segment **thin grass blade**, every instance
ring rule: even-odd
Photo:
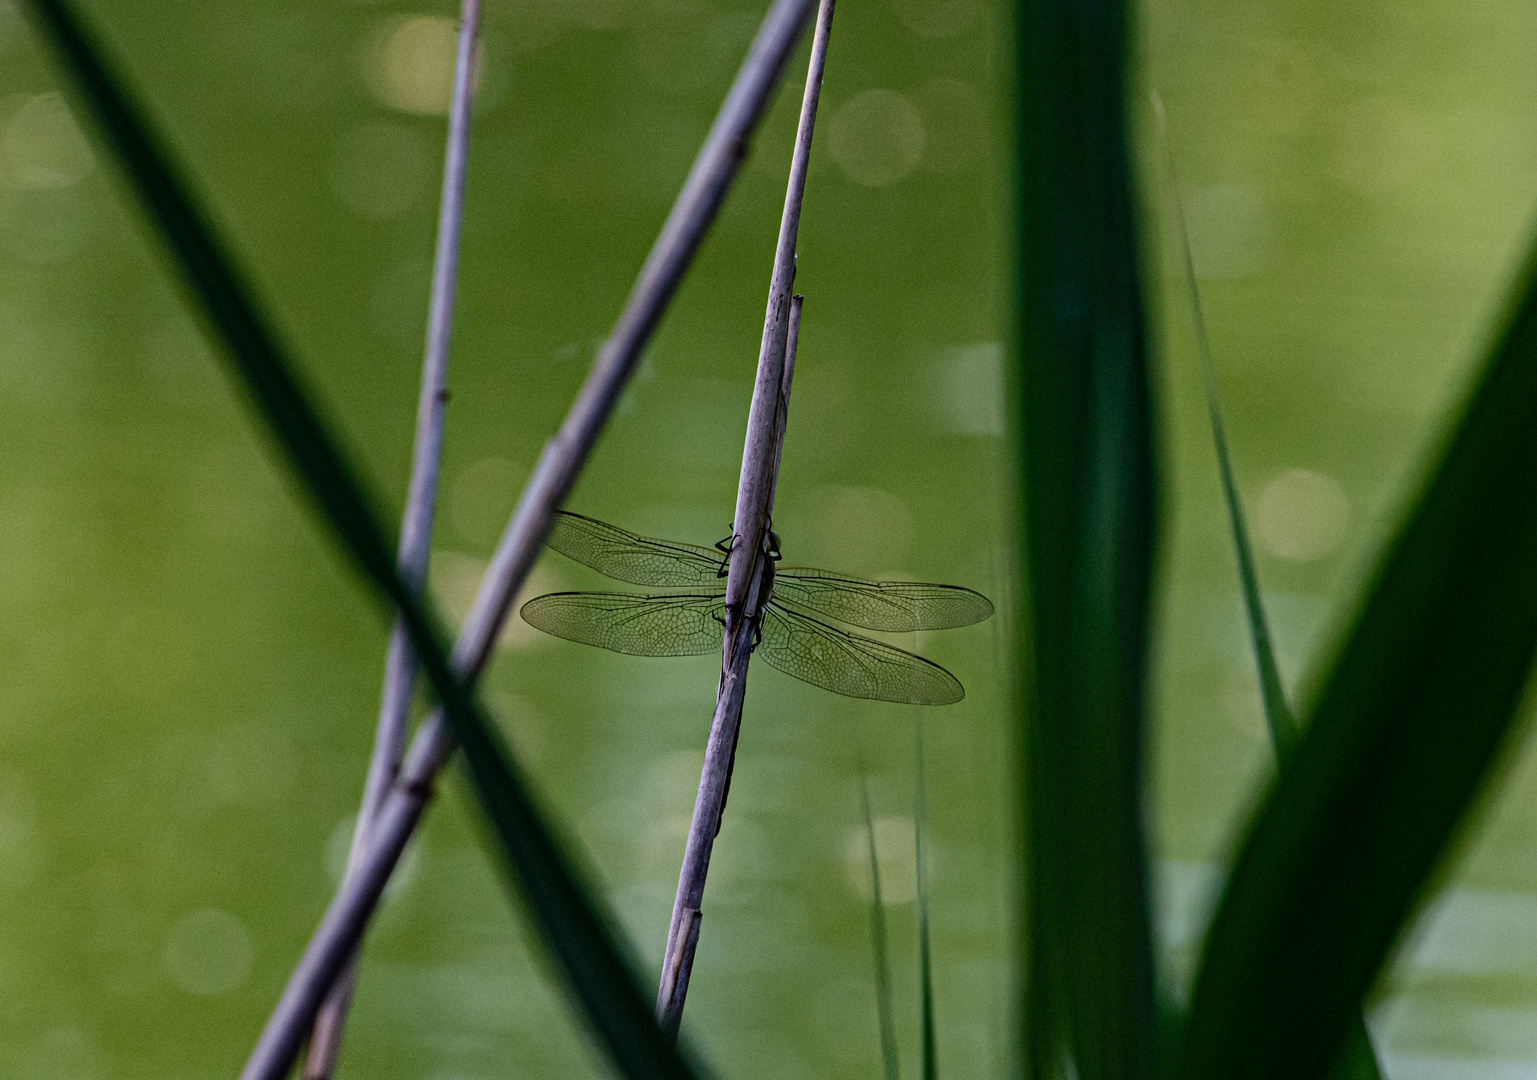
[[[1237,559],[1243,600],[1257,669],[1264,712],[1278,761],[1285,761],[1299,738],[1295,718],[1286,700],[1263,603],[1247,525],[1230,458],[1206,324],[1199,291],[1176,167],[1161,101],[1155,95],[1153,103],[1165,151],[1172,206],[1181,250],[1182,260],[1219,473],[1235,555]]]
[[[1486,778],[1512,726],[1537,642],[1537,464],[1530,435],[1537,426],[1537,297],[1535,252],[1520,277],[1500,333],[1419,497],[1385,553],[1317,693],[1297,750],[1255,812],[1208,934],[1178,1068],[1182,1080],[1315,1080],[1335,1061],[1370,989]]]
[[[1129,8],[1121,1],[1025,0],[1017,6],[1017,240],[1018,426],[1022,454],[1025,629],[1020,643],[1025,697],[1022,740],[1024,883],[1020,916],[1025,1069],[1034,1080],[1144,1080],[1153,1073],[1156,1016],[1143,812],[1144,695],[1155,510],[1153,436],[1125,104]]]
[[[870,907],[870,918],[878,1026],[885,1080],[900,1080],[900,1068],[895,1026],[887,931],[881,884],[875,829],[870,805],[868,779],[861,761],[860,778],[861,807],[865,824],[870,864],[872,897]]]
[[[397,573],[373,504],[293,372],[293,367],[249,289],[157,139],[63,0],[31,0],[32,12],[167,248],[201,315],[223,343],[234,374],[273,433],[296,476],[365,579],[399,611],[431,687],[442,704],[460,744],[479,799],[513,877],[598,1040],[623,1076],[681,1080],[692,1072],[656,1026],[610,924],[568,862],[536,808],[500,736],[471,693],[453,674],[437,621]]]
[[[922,1080],[937,1080],[938,1075],[934,1017],[934,1008],[924,836],[926,814],[923,746],[921,720],[915,719],[916,788],[914,822],[916,897],[918,924],[920,1005],[920,1055]]]
[[[1241,584],[1241,588],[1261,692],[1262,706],[1279,766],[1285,766],[1300,736],[1292,710],[1286,700],[1262,599],[1246,519],[1234,476],[1216,382],[1215,368],[1197,280],[1180,186],[1162,102],[1155,95],[1153,103],[1167,159],[1168,179],[1202,374],[1216,458]],[[1331,1080],[1381,1080],[1381,1069],[1362,1015],[1356,1015],[1347,1034],[1345,1047],[1330,1072]]]

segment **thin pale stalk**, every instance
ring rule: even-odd
[[[730,626],[722,656],[731,658],[731,666],[724,669],[708,738],[699,792],[689,834],[674,913],[658,996],[658,1018],[665,1030],[676,1036],[702,920],[702,894],[713,842],[717,836],[730,783],[745,688],[746,671],[755,633],[755,619],[745,618]],[[768,496],[772,508],[797,346],[803,297],[796,295],[791,300],[777,404],[774,411],[775,437]],[[760,605],[755,578],[745,607],[755,612]],[[680,924],[677,905],[693,900],[685,915],[686,923]],[[684,879],[697,885],[697,892],[683,893]]]
[[[792,296],[786,332],[786,345],[776,419],[780,436],[775,442],[772,470],[768,493],[768,514],[772,515],[783,449],[783,433],[787,424],[787,417],[801,322],[804,296],[797,294]]]
[[[512,602],[538,556],[545,536],[716,214],[746,154],[747,145],[811,11],[811,0],[774,0],[664,226],[638,276],[624,310],[558,433],[546,446],[499,543],[453,652],[454,670],[473,681],[485,666]],[[430,796],[435,777],[454,745],[441,710],[435,710],[413,738],[399,777],[378,814],[356,876],[342,885],[308,944],[243,1071],[241,1080],[283,1080],[324,997],[354,948]]]
[[[733,522],[733,537],[728,561],[722,672],[695,806],[686,843],[659,983],[657,1014],[664,1031],[677,1035],[700,931],[703,894],[715,838],[719,830],[736,749],[749,658],[760,604],[768,598],[758,596],[761,566],[768,553],[768,525],[784,428],[786,357],[798,226],[835,0],[820,2],[773,268]]]
[[[690,830],[658,996],[658,1018],[664,1029],[675,1037],[702,921],[702,891],[714,840],[718,833],[729,787],[745,689],[746,671],[755,630],[752,616],[729,621],[723,651],[723,671],[707,743],[700,787]],[[792,296],[773,418],[775,433],[767,494],[771,510],[794,367],[803,297]],[[760,607],[757,578],[753,579],[744,609],[753,613]],[[684,895],[684,880],[696,883],[697,890]],[[690,904],[680,921],[678,904]],[[766,411],[755,411],[760,422]]]
[[[447,398],[447,372],[458,271],[481,0],[463,0],[446,145],[434,266],[407,505],[403,515],[398,554],[401,576],[418,595],[425,586],[439,477]],[[345,878],[354,877],[365,851],[368,832],[398,774],[406,742],[417,667],[404,626],[397,620],[390,639],[373,751],[350,850]],[[328,1080],[335,1069],[356,979],[356,952],[322,1005],[313,1030],[304,1071],[305,1080]]]

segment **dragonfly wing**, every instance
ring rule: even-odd
[[[774,598],[864,628],[896,632],[951,628],[969,625],[991,616],[994,607],[981,593],[957,586],[906,582],[883,582],[844,576],[809,568],[784,568],[776,571]]]
[[[930,661],[885,644],[831,627],[814,619],[772,605],[765,609],[757,654],[770,665],[798,679],[845,696],[914,704],[942,705],[963,699],[965,689],[951,673]]]
[[[547,544],[558,552],[611,578],[640,585],[667,587],[725,587],[720,573],[725,557],[713,549],[692,545],[648,538],[584,516],[562,511],[557,516]]]
[[[698,655],[720,650],[723,641],[722,618],[724,609],[722,597],[711,595],[670,595],[648,596],[614,593],[570,592],[543,595],[527,601],[519,611],[523,619],[538,629],[555,636],[630,655],[649,656]]]

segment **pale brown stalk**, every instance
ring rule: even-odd
[[[703,895],[715,838],[719,832],[740,726],[747,671],[761,604],[769,598],[758,595],[763,562],[768,556],[769,517],[774,497],[788,401],[787,343],[793,306],[791,301],[795,267],[795,247],[835,0],[820,1],[774,263],[739,482],[728,566],[722,672],[671,919],[658,990],[657,1016],[664,1029],[676,1037],[701,929]]]
[[[499,543],[451,657],[457,673],[471,682],[484,668],[513,600],[535,562],[555,515],[590,452],[737,173],[752,134],[812,8],[812,0],[774,0],[660,234],[638,276],[624,310],[559,431],[546,446]],[[242,1072],[242,1080],[284,1080],[320,1005],[356,945],[431,795],[436,775],[454,747],[440,710],[434,712],[416,733],[396,781],[375,818],[355,873],[338,891],[289,980]]]
[[[424,588],[428,567],[447,400],[447,371],[457,279],[481,0],[462,0],[454,82],[450,107],[437,237],[409,492],[402,522],[398,562],[403,577],[418,594]],[[403,625],[397,620],[389,645],[374,746],[364,792],[354,831],[344,880],[355,878],[371,827],[398,772],[405,747],[417,665]],[[304,1069],[305,1080],[329,1080],[335,1069],[357,975],[356,951],[322,1005],[315,1022]]]

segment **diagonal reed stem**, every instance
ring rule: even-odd
[[[664,1030],[676,1038],[700,931],[703,894],[715,837],[719,831],[737,743],[747,670],[761,604],[769,598],[758,596],[762,564],[769,552],[769,525],[788,404],[790,366],[786,366],[788,331],[799,305],[792,303],[796,239],[835,0],[820,1],[774,262],[733,521],[733,536],[728,564],[721,680],[706,746],[704,764],[682,862],[659,983],[656,1015]]]
[[[810,13],[812,0],[774,0],[628,298],[626,306],[562,426],[545,447],[494,554],[453,652],[455,671],[471,681],[483,670],[512,602],[537,558],[554,516],[569,491],[735,178],[752,134]],[[380,807],[355,873],[338,892],[308,944],[243,1071],[241,1080],[283,1080],[323,999],[355,947],[404,848],[430,799],[434,779],[454,747],[441,710],[435,710],[414,737],[396,782]]]
[[[418,594],[425,586],[438,484],[447,398],[447,371],[458,271],[481,0],[463,0],[447,137],[434,266],[408,498],[402,521],[398,558],[401,575]],[[344,880],[355,878],[365,850],[370,830],[398,773],[405,748],[417,666],[404,625],[398,619],[389,642],[375,741]],[[323,1004],[313,1029],[304,1072],[305,1080],[327,1080],[335,1070],[357,974],[358,954],[354,953]]]

